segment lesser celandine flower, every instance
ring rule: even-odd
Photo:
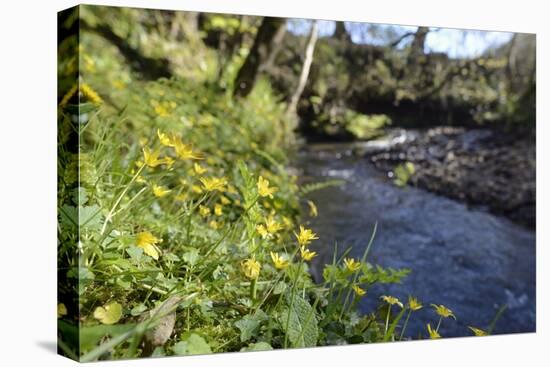
[[[417,298],[410,296],[408,298],[408,306],[412,311],[416,311],[421,309],[423,306],[421,302],[419,302]]]
[[[302,226],[300,224],[300,230],[299,234],[295,233],[294,233],[300,246],[307,246],[312,241],[318,239],[318,238],[314,232],[310,229],[306,229]]]
[[[59,303],[57,306],[57,318],[60,318],[68,314],[66,306],[62,303]]]
[[[151,233],[147,231],[137,233],[136,240],[136,245],[141,248],[142,248],[145,253],[150,256],[156,260],[158,260],[159,255],[159,251],[156,245],[157,243],[161,242],[161,239],[157,238]]]
[[[203,159],[203,157],[197,152],[193,151],[192,147],[193,146],[182,143],[181,140],[175,140],[174,143],[173,141],[176,154],[179,158],[183,160],[192,159],[198,160],[199,159]]]
[[[439,305],[431,304],[431,306],[435,308],[436,313],[442,317],[446,317],[445,318],[451,317],[455,319],[456,321],[456,318],[452,311],[443,305]]]
[[[80,86],[80,92],[91,102],[97,105],[101,104],[103,101],[102,99],[96,91],[91,88],[88,84],[84,83],[83,82]]]
[[[241,267],[243,272],[246,277],[252,280],[254,280],[258,278],[260,272],[261,266],[259,262],[254,259],[246,259],[241,263]]]
[[[402,308],[403,308],[403,305],[396,297],[383,295],[383,296],[380,297],[381,299],[390,305],[397,305]]]
[[[487,332],[481,329],[470,326],[469,325],[469,329],[473,332],[475,336],[487,336],[488,334]]]
[[[157,135],[161,144],[165,146],[172,147],[175,145],[174,142],[176,140],[172,135],[172,137],[167,134],[160,132],[159,128],[158,130],[157,128]]]
[[[204,178],[200,178],[200,180],[203,186],[206,191],[223,191],[227,182],[228,181],[224,178],[215,178],[217,177],[210,178],[202,177]]]
[[[365,295],[366,293],[366,291],[357,285],[353,284],[351,288],[355,293],[356,295],[360,297]]]
[[[301,248],[300,246],[300,254],[304,261],[310,261],[317,255],[316,252],[312,251],[309,250],[302,246]]]
[[[207,169],[203,167],[199,164],[198,163],[194,163],[193,168],[195,173],[199,175],[200,175],[204,174],[207,170]]]
[[[196,185],[192,185],[191,188],[191,190],[195,193],[200,194],[204,191],[203,190],[200,186]]]
[[[344,264],[347,269],[352,272],[354,272],[361,268],[361,262],[354,260],[356,259],[350,258],[345,258],[344,260]]]
[[[437,330],[432,329],[430,324],[427,324],[427,328],[429,335],[431,339],[436,339],[441,338],[441,337]]]
[[[223,208],[221,204],[215,204],[214,209],[214,214],[217,216],[221,216],[223,213]]]
[[[169,192],[170,194],[171,190],[159,185],[153,184],[152,187],[153,192],[156,197],[160,198],[166,196]]]
[[[203,205],[199,205],[199,213],[202,217],[206,217],[209,216],[211,212],[210,208],[207,207]]]
[[[270,238],[271,235],[270,234],[267,230],[265,226],[262,224],[256,226],[256,229],[258,233],[264,239]]]
[[[307,203],[309,207],[309,215],[312,217],[317,217],[318,215],[318,211],[317,207],[313,201],[309,200],[308,199]]]
[[[281,270],[285,269],[289,265],[289,261],[280,256],[276,253],[272,252],[270,252],[271,257],[276,269]]]
[[[265,222],[265,226],[268,233],[273,235],[281,229],[281,225],[277,222],[274,220],[273,216],[270,216],[266,218]]]
[[[171,165],[174,161],[172,159],[168,157],[164,158],[159,158],[160,154],[160,150],[151,151],[148,147],[144,147],[143,149],[144,159],[144,164],[152,168],[156,167],[163,164]]]
[[[228,184],[226,189],[227,193],[232,194],[237,194],[238,192],[234,185]]]
[[[231,201],[226,197],[222,195],[220,198],[220,201],[222,205],[227,205],[231,203]]]
[[[270,187],[269,185],[269,181],[264,178],[261,176],[258,177],[257,185],[258,193],[261,197],[265,197],[267,196],[271,198],[273,198],[273,193],[275,193],[276,189],[275,187]]]
[[[215,230],[219,228],[219,225],[217,221],[215,220],[211,220],[208,224],[210,228],[214,229]]]

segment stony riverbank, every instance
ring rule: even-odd
[[[391,144],[382,144],[378,149],[374,143],[363,152],[377,168],[387,171],[389,175],[399,163],[412,162],[416,168],[408,183],[432,192],[481,208],[485,208],[492,213],[503,216],[530,228],[535,228],[536,188],[535,157],[535,139],[531,137],[521,137],[485,129],[470,129],[443,127],[439,127],[426,130],[404,131],[397,130],[390,133]]]

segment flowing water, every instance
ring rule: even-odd
[[[352,246],[351,256],[359,258],[367,245],[374,223],[378,222],[378,230],[368,258],[369,262],[386,267],[411,269],[411,273],[401,284],[381,285],[370,288],[360,304],[362,312],[372,312],[378,303],[377,298],[383,294],[395,295],[405,302],[409,294],[416,295],[426,306],[412,316],[406,334],[416,338],[420,334],[426,337],[425,324],[438,322],[430,303],[444,304],[454,311],[458,321],[450,319],[443,321],[440,332],[444,337],[472,335],[467,326],[487,328],[500,306],[507,305],[507,309],[497,323],[493,333],[535,332],[535,233],[508,220],[452,200],[412,187],[398,188],[387,175],[375,168],[367,159],[354,155],[352,146],[343,144],[318,144],[308,146],[299,153],[296,164],[303,182],[316,182],[339,178],[346,182],[342,186],[326,188],[307,195],[318,205],[319,215],[308,223],[321,238],[313,247],[319,254],[313,264],[312,270],[316,279],[322,279],[322,264],[331,262],[335,242],[342,248]],[[370,144],[390,144],[390,140]]]

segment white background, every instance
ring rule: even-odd
[[[1,187],[0,214],[0,365],[61,366],[76,364],[55,354],[56,325],[56,18],[57,11],[76,4],[72,1],[53,0],[35,1],[3,1],[0,13],[0,138]],[[532,32],[537,33],[537,107],[537,204],[537,333],[520,335],[434,341],[321,348],[268,352],[113,362],[107,363],[118,366],[238,366],[247,365],[274,366],[316,365],[349,366],[386,365],[463,366],[492,365],[543,365],[549,361],[549,263],[548,236],[549,232],[543,211],[548,205],[549,174],[546,159],[549,153],[548,102],[550,98],[548,87],[550,66],[549,51],[550,44],[548,11],[544,9],[545,1],[520,1],[456,0],[452,1],[388,0],[366,1],[339,0],[330,2],[287,0],[264,1],[256,0],[177,0],[117,1],[90,1],[89,3],[265,15],[480,29]]]

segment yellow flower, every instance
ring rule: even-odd
[[[103,101],[102,99],[96,91],[91,88],[88,84],[84,83],[82,83],[79,88],[81,93],[91,102],[97,105],[101,104]]]
[[[445,305],[439,305],[431,304],[431,306],[435,308],[437,314],[441,316],[446,318],[451,317],[455,319],[456,321],[456,318],[452,311],[444,306]]]
[[[283,258],[276,253],[272,252],[270,252],[271,257],[276,269],[281,270],[285,269],[289,265],[289,261]]]
[[[418,300],[418,299],[411,296],[409,296],[408,299],[408,306],[412,311],[416,311],[422,308],[423,306]]]
[[[209,178],[204,177],[200,179],[200,180],[203,185],[204,189],[207,191],[213,191],[217,190],[219,191],[223,191],[227,182],[225,178],[215,178],[217,177]]]
[[[183,160],[190,159],[203,159],[202,155],[196,152],[194,152],[191,145],[184,144],[179,140],[177,140],[173,142],[176,154],[179,158]]]
[[[318,239],[318,238],[314,232],[310,229],[306,229],[302,226],[300,225],[300,234],[294,233],[300,246],[306,246],[312,241]]]
[[[431,339],[436,339],[441,338],[440,334],[435,330],[432,329],[430,324],[427,324],[427,328],[429,335]]]
[[[265,225],[261,224],[256,227],[258,232],[264,239],[269,238],[273,238],[274,235],[282,228],[280,224],[274,220],[273,216],[269,216],[265,221]]]
[[[62,303],[59,303],[57,306],[57,317],[58,319],[68,314],[66,306]]]
[[[241,264],[241,267],[243,272],[246,277],[253,280],[258,278],[260,272],[261,266],[259,262],[254,259],[246,259],[248,260],[244,260]]]
[[[403,304],[395,297],[391,296],[385,296],[385,295],[380,297],[382,300],[391,305],[397,305],[402,308],[403,308]]]
[[[173,198],[177,201],[183,201],[187,200],[188,195],[186,194],[188,193],[182,193],[177,195]]]
[[[169,157],[164,158],[160,159],[159,157],[160,153],[160,150],[152,151],[149,148],[145,147],[143,149],[144,159],[144,163],[148,166],[152,168],[156,167],[162,164],[165,164],[171,166],[173,163],[173,159]]]
[[[347,269],[351,272],[354,272],[361,268],[361,262],[354,260],[356,259],[350,258],[345,258],[344,260],[344,264]]]
[[[304,261],[310,261],[314,257],[316,256],[316,252],[312,251],[309,250],[302,246],[300,249],[301,257],[302,257]]]
[[[265,197],[268,196],[273,199],[273,193],[275,193],[277,189],[274,187],[270,187],[269,185],[269,181],[265,179],[261,176],[258,177],[257,186],[258,192],[261,197]]]
[[[191,190],[192,188],[192,191],[198,194],[201,194],[203,191],[201,187],[197,185],[192,185]]]
[[[152,188],[153,192],[156,197],[160,198],[165,196],[172,191],[168,189],[167,189],[162,186],[161,186],[154,184],[153,183]]]
[[[293,222],[288,217],[284,216],[282,218],[284,226],[288,228],[292,228],[293,226]]]
[[[227,192],[231,194],[237,194],[238,192],[234,185],[228,184],[227,188]]]
[[[64,96],[59,104],[61,106],[65,106],[77,91],[78,89],[78,84],[75,83]]]
[[[222,205],[227,205],[231,203],[231,201],[226,197],[222,195],[220,198],[220,200]]]
[[[471,326],[469,326],[469,329],[473,332],[475,336],[487,336],[488,334],[487,332],[481,329],[476,328]]]
[[[214,214],[217,216],[221,216],[223,214],[222,205],[220,204],[215,204],[214,209]]]
[[[156,260],[158,260],[159,254],[160,251],[156,245],[158,243],[163,241],[155,237],[151,232],[145,231],[146,232],[141,232],[137,234],[136,239],[136,245],[141,248],[142,248],[145,253],[150,256]]]
[[[200,164],[196,163],[194,163],[193,167],[196,174],[202,175],[203,174],[207,171],[207,169],[202,167]]]
[[[365,295],[366,293],[366,291],[360,287],[354,284],[353,286],[352,284],[352,288],[356,295],[360,297]]]
[[[265,226],[261,224],[256,226],[257,231],[263,239],[269,238],[270,236],[270,235]]]
[[[219,225],[217,221],[215,220],[211,220],[208,224],[210,228],[214,229],[215,230],[219,228]]]
[[[157,135],[161,144],[165,146],[172,147],[175,145],[174,142],[175,140],[173,136],[172,137],[167,134],[160,132],[159,128],[158,130],[157,128]]]
[[[308,200],[307,203],[309,207],[309,215],[312,217],[317,217],[318,215],[318,210],[314,202],[310,200]]]
[[[154,111],[161,117],[166,117],[170,114],[168,110],[165,106],[161,105],[158,105],[154,107]]]
[[[166,168],[171,168],[172,166],[175,161],[173,158],[169,157],[165,157],[164,159],[163,157],[164,164],[168,167]]]
[[[199,205],[199,213],[202,217],[206,217],[210,215],[211,211],[210,208],[207,207],[202,205]]]
[[[282,227],[279,223],[274,220],[273,216],[269,216],[265,221],[267,231],[271,234],[274,234],[279,231]]]

